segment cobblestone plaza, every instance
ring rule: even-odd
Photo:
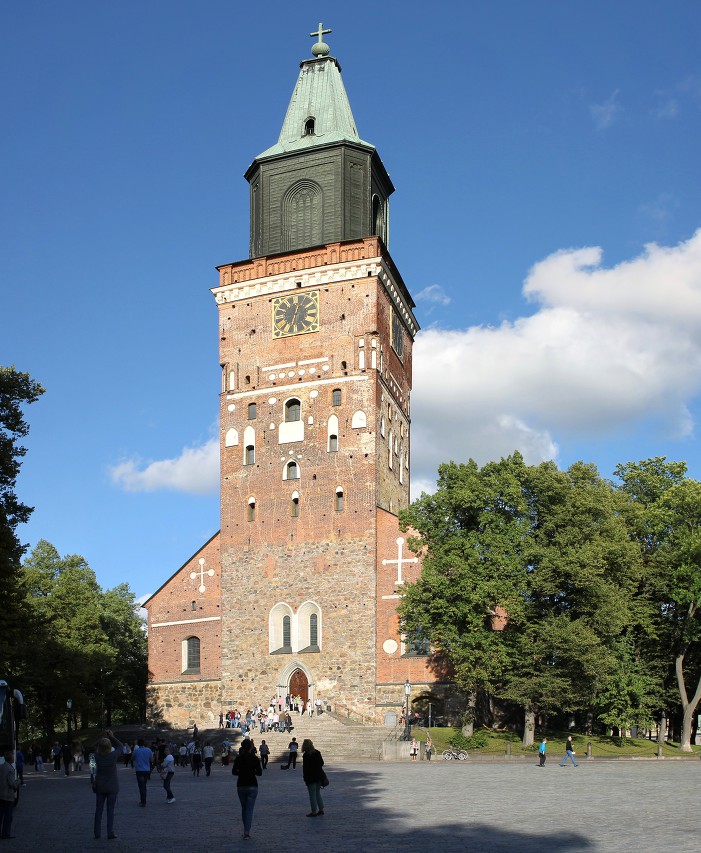
[[[154,773],[149,784],[147,808],[138,808],[137,782],[131,769],[119,769],[120,788],[115,821],[116,840],[92,839],[94,800],[86,772],[65,777],[62,773],[28,771],[13,826],[15,839],[1,842],[3,850],[28,853],[47,848],[56,853],[85,850],[183,852],[231,850],[344,853],[364,853],[480,851],[522,853],[641,853],[698,851],[701,826],[698,801],[701,761],[581,761],[578,767],[559,767],[554,753],[544,770],[529,762],[455,762],[385,763],[335,766],[331,755],[326,757],[331,784],[324,794],[326,813],[322,818],[307,819],[308,801],[300,770],[282,772],[272,763],[262,776],[250,841],[243,842],[235,780],[229,769],[216,764],[210,777],[195,778],[186,770],[178,770],[172,785],[177,803],[168,806],[158,776]]]

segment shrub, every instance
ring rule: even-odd
[[[480,749],[486,747],[489,741],[488,735],[484,731],[478,730],[472,735],[467,737],[460,732],[456,732],[449,740],[449,744],[454,748],[468,750]]]

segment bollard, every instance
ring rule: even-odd
[[[591,742],[587,743],[586,753],[586,757],[589,759],[593,758],[592,757],[592,745]]]

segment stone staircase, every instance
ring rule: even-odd
[[[301,761],[301,743],[308,737],[322,753],[327,764],[379,761],[383,759],[383,743],[388,740],[395,740],[397,735],[394,729],[355,722],[328,712],[311,717],[295,713],[291,714],[293,729],[291,733],[270,731],[262,735],[257,730],[251,735],[257,747],[264,738],[270,749],[270,764],[286,763],[288,755],[287,747],[292,737],[296,737],[300,747],[298,761]],[[143,735],[149,743],[152,735],[169,738],[178,743],[191,740],[192,732],[162,729],[149,731],[139,726],[122,726],[117,734],[132,739]],[[208,741],[215,746],[216,762],[220,760],[222,742],[227,738],[235,747],[240,741],[242,736],[239,729],[200,729],[198,737],[202,742]]]
[[[287,762],[287,746],[292,736],[296,737],[300,747],[304,738],[309,738],[322,753],[328,763],[350,763],[382,760],[383,745],[384,741],[394,736],[393,730],[386,727],[360,724],[341,719],[327,712],[317,716],[292,714],[293,730],[291,734],[270,732],[264,736],[271,749],[271,762],[283,759]],[[253,736],[256,744],[260,744],[261,735]]]

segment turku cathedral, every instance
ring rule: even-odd
[[[332,57],[320,24],[310,59],[303,60],[277,142],[255,158],[244,175],[250,186],[250,258],[218,266],[219,281],[211,290],[217,307],[220,369],[220,528],[147,602],[151,712],[176,726],[216,724],[221,709],[244,708],[288,692],[381,722],[403,706],[407,679],[413,695],[442,692],[428,666],[428,649],[420,636],[403,636],[396,611],[404,582],[417,578],[421,565],[399,528],[398,512],[409,504],[412,347],[418,329],[412,297],[389,253],[389,198],[395,189],[377,150],[359,136],[336,58]]]

